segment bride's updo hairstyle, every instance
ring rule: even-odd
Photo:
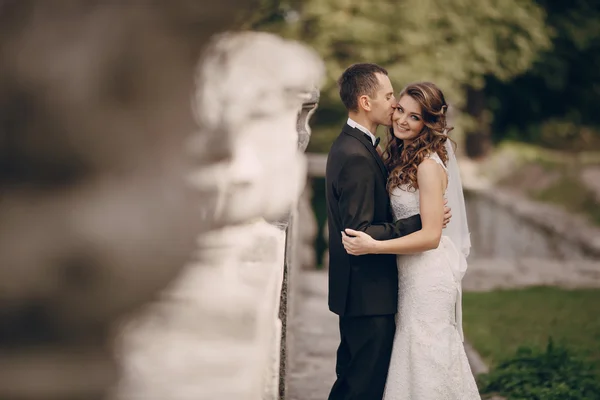
[[[442,92],[435,84],[428,82],[422,82],[409,85],[403,89],[398,98],[409,96],[420,105],[424,127],[419,135],[403,149],[403,141],[395,137],[392,126],[389,131],[388,143],[383,156],[385,165],[390,173],[387,184],[388,193],[401,185],[407,184],[410,191],[418,189],[417,176],[418,165],[430,154],[437,153],[445,165],[448,160],[448,156],[445,144],[448,139],[447,133],[454,128],[447,126],[446,113],[448,106]]]

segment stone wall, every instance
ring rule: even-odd
[[[600,229],[592,226],[583,217],[571,214],[555,206],[530,200],[499,188],[489,188],[465,190],[469,224],[473,246],[471,258],[491,258],[504,259],[531,258],[561,260],[591,259],[600,261]]]

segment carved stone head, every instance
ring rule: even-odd
[[[312,96],[315,87],[319,85],[324,73],[323,63],[313,51],[298,43],[285,40],[267,33],[246,32],[221,34],[210,43],[198,68],[196,79],[197,89],[194,99],[194,109],[199,129],[195,142],[196,156],[201,160],[204,154],[220,154],[221,162],[209,166],[203,165],[192,177],[194,184],[209,199],[206,203],[207,216],[216,224],[243,222],[255,217],[277,218],[286,213],[299,196],[305,182],[306,170],[304,154],[299,149],[297,122],[302,103]]]

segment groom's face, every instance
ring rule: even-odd
[[[394,110],[394,106],[396,102],[392,85],[388,76],[380,73],[375,74],[378,78],[379,86],[373,97],[370,99],[371,107],[370,116],[372,121],[380,125],[389,126],[392,124],[392,117]]]

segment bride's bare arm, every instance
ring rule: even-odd
[[[407,254],[418,253],[437,248],[439,244],[442,232],[444,215],[444,201],[443,196],[447,179],[442,167],[433,160],[425,160],[418,166],[417,177],[419,188],[419,198],[422,223],[422,229],[406,236],[389,240],[375,240],[365,233],[347,229],[343,237],[343,243],[348,253],[353,255],[372,254]]]

